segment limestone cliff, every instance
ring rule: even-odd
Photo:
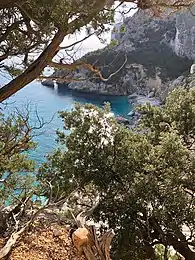
[[[174,44],[174,49],[177,55],[190,58],[189,59],[195,60],[195,12],[195,5],[191,10],[187,12],[183,12],[179,13],[176,17],[176,34]]]
[[[101,81],[98,77],[93,78],[91,72],[81,69],[74,74],[74,78],[90,78],[90,80],[69,83],[68,87],[73,90],[118,95],[129,95],[135,92],[146,95],[152,93],[157,96],[164,96],[168,91],[173,81],[177,83],[176,79],[182,75],[188,74],[191,65],[195,56],[195,18],[189,10],[178,14],[174,14],[161,18],[155,18],[143,11],[139,11],[131,17],[125,19],[123,24],[116,25],[112,33],[112,40],[110,45],[103,49],[88,54],[82,58],[84,60],[99,67],[104,78],[107,78],[110,74],[114,72],[123,64],[125,57],[127,57],[127,62],[123,68],[107,82]]]

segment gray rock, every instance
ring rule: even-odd
[[[195,64],[192,64],[191,68],[190,69],[190,74],[195,74]]]
[[[131,103],[136,106],[137,105],[146,105],[144,104],[149,103],[154,106],[160,106],[161,104],[160,100],[156,98],[152,97],[154,98],[150,98],[142,95],[138,95],[136,99],[133,99]]]
[[[148,94],[148,98],[153,98],[155,96],[155,92],[153,91]]]
[[[191,11],[184,11],[179,13],[176,17],[176,33],[174,43],[174,49],[177,55],[182,56],[189,57],[187,58],[195,60],[195,16],[192,14],[195,13],[195,6],[191,8]]]
[[[171,83],[172,88],[173,87],[174,88],[178,86],[181,86],[183,83],[185,79],[185,76],[181,76],[177,78]]]
[[[136,99],[138,96],[138,94],[136,93],[134,93],[128,96],[128,100],[131,101],[132,99]]]
[[[54,82],[51,80],[43,80],[41,83],[42,85],[50,87],[54,87]]]
[[[97,78],[92,79],[94,73],[79,68],[79,72],[73,72],[71,76],[78,79],[89,78],[89,80],[75,82],[71,82],[68,86],[70,89],[78,91],[117,95],[129,95],[129,100],[133,99],[134,93],[152,98],[157,97],[163,100],[171,90],[183,82],[183,78],[179,78],[182,74],[190,71],[190,68],[195,57],[195,17],[188,11],[182,12],[177,15],[174,14],[160,18],[151,16],[148,12],[142,10],[125,19],[123,24],[116,24],[112,35],[112,39],[117,39],[118,45],[113,47],[107,46],[106,48],[87,54],[83,59],[91,64],[96,64],[100,69],[103,76],[107,78],[123,64],[126,56],[128,61],[123,68],[106,83]],[[63,73],[70,73],[61,71],[54,74],[63,76]],[[121,31],[121,26],[126,29]],[[141,103],[144,102],[142,97]]]

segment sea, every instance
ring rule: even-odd
[[[43,121],[46,123],[43,128],[35,131],[35,135],[34,139],[37,143],[37,147],[35,151],[30,152],[29,156],[36,161],[37,166],[46,160],[46,155],[52,152],[59,145],[56,141],[56,129],[63,129],[63,124],[60,118],[59,119],[58,111],[69,111],[74,108],[75,102],[83,104],[90,103],[95,105],[99,107],[103,106],[105,102],[109,102],[111,107],[111,111],[117,116],[128,118],[128,114],[132,109],[132,108],[128,101],[127,97],[123,96],[100,95],[96,94],[88,93],[74,92],[67,90],[66,86],[54,87],[56,88],[51,87],[43,86],[40,82],[34,81],[18,92],[7,100],[5,106],[1,106],[6,114],[8,114],[16,109],[17,109],[23,113],[25,113],[27,106],[30,111],[30,122],[32,126],[39,126],[39,121]],[[4,83],[2,79],[0,83]]]

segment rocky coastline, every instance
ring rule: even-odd
[[[97,77],[94,77],[93,73],[83,68],[77,69],[77,71],[70,73],[72,77],[79,80],[76,82],[64,83],[64,87],[69,90],[74,91],[98,94],[115,95],[123,95],[128,96],[129,102],[133,104],[144,104],[149,101],[152,105],[159,105],[163,102],[170,91],[179,86],[184,84],[189,73],[195,57],[195,37],[193,32],[195,31],[195,18],[190,11],[184,11],[177,14],[168,15],[162,18],[155,18],[146,12],[141,11],[136,13],[131,17],[126,18],[120,26],[117,24],[113,30],[111,43],[114,41],[118,43],[114,45],[110,44],[106,48],[89,53],[79,60],[92,64],[96,64],[104,78],[108,78],[110,74],[116,71],[124,62],[125,56],[128,61],[124,64],[123,68],[106,82]],[[63,77],[70,74],[68,71],[60,71],[58,70],[54,72],[54,76]],[[46,81],[41,84],[51,87],[54,85],[52,81]],[[63,88],[63,83],[60,81],[59,85]],[[88,79],[84,81],[79,81],[83,78]],[[191,11],[195,10],[195,6]]]

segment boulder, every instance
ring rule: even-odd
[[[54,87],[54,82],[51,80],[43,80],[41,83],[42,85],[50,87]]]
[[[149,102],[151,105],[156,106],[160,106],[161,102],[159,99],[152,97],[151,98],[146,96],[141,95],[137,95],[137,97],[133,99],[129,99],[129,102],[135,106],[138,105],[144,105]]]

